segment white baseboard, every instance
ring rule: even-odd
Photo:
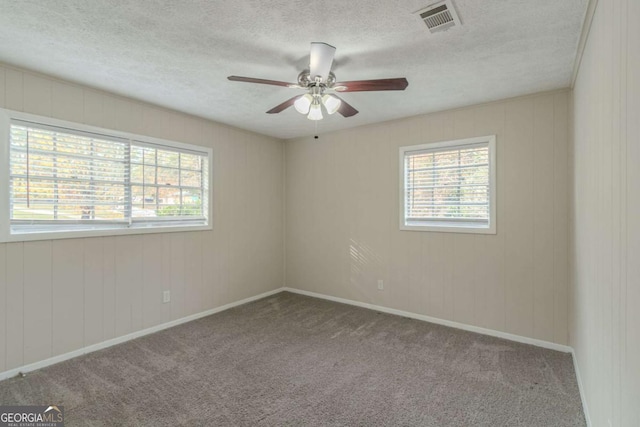
[[[576,378],[580,394],[582,405],[583,411],[585,418],[587,427],[591,427],[592,425],[589,414],[586,397],[580,372],[576,355],[573,348],[571,351]]]
[[[332,301],[360,307],[419,320],[468,331],[518,342],[567,353],[572,353],[572,348],[568,346],[546,341],[489,329],[438,318],[366,303],[302,290],[286,287],[281,290],[308,296]]]
[[[166,329],[175,326],[217,313],[260,299],[282,292],[285,288],[280,288],[234,302],[202,312],[145,329],[95,344],[70,352],[16,368],[5,371],[0,373],[0,381],[17,375],[21,373],[25,373],[46,367],[72,358],[93,352]]]

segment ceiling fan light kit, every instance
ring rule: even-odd
[[[333,114],[338,111],[341,104],[341,100],[332,95],[326,94],[322,95],[322,91],[317,89],[319,87],[313,87],[310,92],[299,97],[295,100],[294,105],[295,109],[300,113],[306,115],[309,120],[319,120],[323,118],[321,105],[325,107],[326,112],[329,114]]]
[[[326,109],[328,114],[332,114],[336,113],[339,109],[341,105],[342,101],[334,96],[327,94],[326,94],[322,96],[322,102]]]
[[[311,105],[308,116],[306,117],[310,120],[314,120],[315,121],[324,119],[323,118],[322,111],[321,107],[319,103],[315,103]]]
[[[308,114],[310,109],[310,107],[313,101],[313,97],[309,94],[305,94],[305,95],[298,97],[296,101],[294,102],[294,106],[297,111],[302,114]]]
[[[336,82],[335,74],[331,70],[333,63],[336,48],[325,43],[313,42],[311,46],[309,66],[309,70],[303,70],[298,76],[298,83],[290,83],[278,81],[237,76],[229,76],[228,80],[279,86],[296,89],[304,89],[307,93],[291,98],[266,112],[270,114],[278,113],[292,106],[300,113],[306,115],[308,119],[316,121],[323,119],[322,109],[323,105],[329,115],[339,112],[344,118],[353,116],[359,113],[356,109],[336,95],[335,92],[379,91],[394,90],[404,90],[409,85],[405,77],[398,78],[341,82]]]

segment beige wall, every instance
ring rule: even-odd
[[[0,66],[0,107],[113,129],[213,147],[213,231],[171,233],[0,244],[0,372],[44,359],[281,287],[283,282],[282,204],[283,200],[283,145],[281,141],[240,130],[6,66]],[[171,290],[172,303],[162,304],[162,290]]]
[[[412,312],[562,344],[568,343],[568,260],[568,171],[569,91],[559,91],[336,132],[319,137],[291,140],[286,143],[286,284],[291,287]],[[405,145],[497,134],[497,235],[485,235],[407,231],[399,231],[398,147]],[[377,279],[384,279],[385,291],[377,291]]]
[[[640,426],[640,25],[640,2],[636,0],[601,0],[598,4],[575,86],[573,99],[575,115],[574,121],[573,178],[574,196],[572,230],[570,332],[593,426]]]

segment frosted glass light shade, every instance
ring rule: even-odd
[[[310,109],[311,104],[313,100],[312,96],[308,94],[305,94],[299,98],[294,102],[294,106],[297,111],[302,114],[308,114]]]
[[[322,101],[328,113],[329,114],[333,114],[338,111],[339,108],[341,104],[341,100],[333,96],[327,94],[322,97]]]
[[[308,116],[306,117],[310,120],[321,120],[323,117],[321,107],[322,106],[318,103],[311,105]]]

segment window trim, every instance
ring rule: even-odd
[[[88,125],[47,117],[0,108],[0,243],[94,237],[176,232],[199,231],[212,230],[213,216],[213,150],[209,147],[193,144],[189,144],[121,131]],[[208,158],[208,210],[205,224],[191,225],[149,226],[141,226],[133,228],[101,228],[77,230],[49,231],[11,234],[9,189],[10,175],[10,128],[12,119],[33,122],[37,124],[66,128],[71,131],[86,132],[103,135],[109,137],[122,138],[137,142],[206,153]]]
[[[406,231],[445,232],[460,233],[483,234],[496,234],[497,212],[496,153],[496,135],[485,136],[429,143],[407,146],[399,147],[399,226],[400,230]],[[468,224],[460,225],[455,225],[455,220],[451,221],[434,221],[430,224],[426,225],[409,225],[406,223],[405,188],[405,175],[404,162],[406,153],[423,150],[431,150],[445,148],[461,147],[480,143],[489,145],[489,184],[490,190],[489,205],[489,226],[484,225],[475,227]]]

